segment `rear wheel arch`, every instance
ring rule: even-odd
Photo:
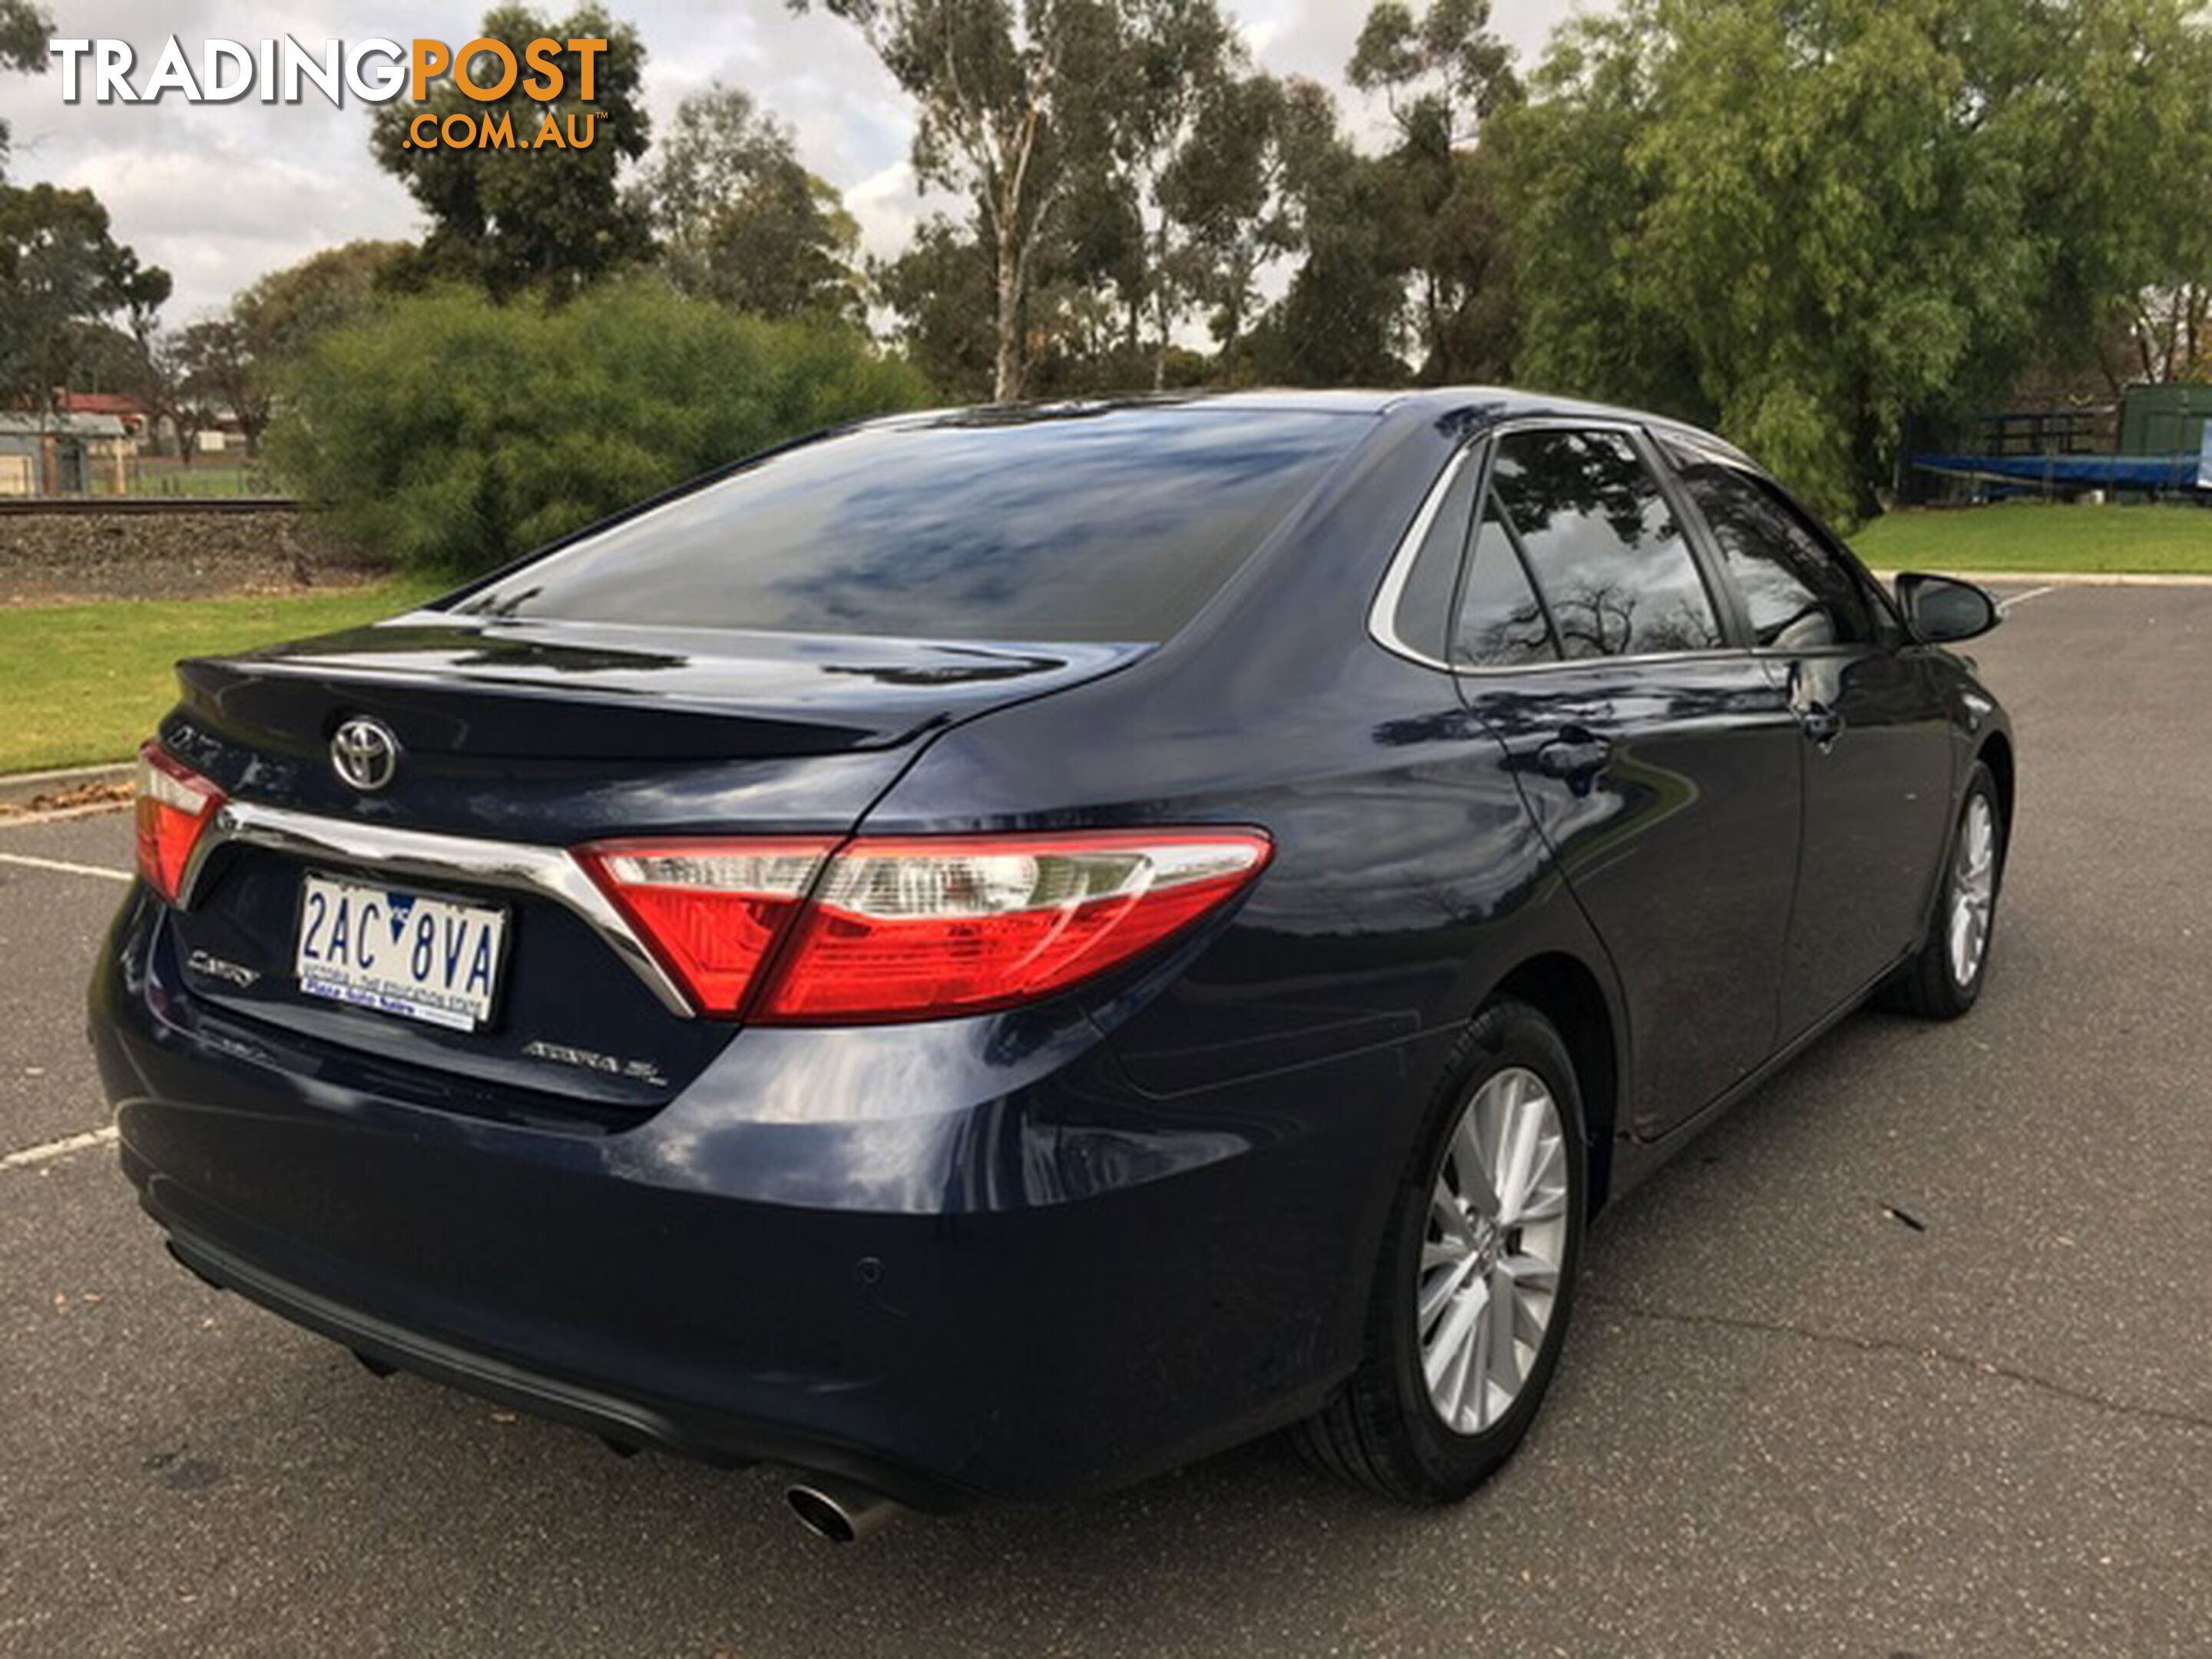
[[[1975,757],[1988,767],[1995,784],[1998,811],[2003,827],[2008,830],[2014,820],[2015,799],[2015,780],[2014,751],[2010,738],[2002,731],[1990,732]]]
[[[1581,1125],[1587,1148],[1589,1210],[1593,1215],[1602,1207],[1607,1194],[1624,1065],[1614,1014],[1600,979],[1583,961],[1565,952],[1550,952],[1523,962],[1499,981],[1482,1001],[1484,1005],[1505,998],[1530,1005],[1559,1031],[1575,1066],[1585,1121]]]

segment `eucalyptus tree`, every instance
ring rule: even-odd
[[[1188,234],[1191,218],[1204,218],[1210,204],[1188,199],[1216,184],[1231,182],[1192,155],[1194,146],[1217,138],[1222,99],[1248,65],[1243,45],[1215,0],[1127,0],[1113,122],[1130,196],[1143,224],[1145,289],[1152,320],[1152,380],[1156,389],[1165,384],[1168,356],[1176,329],[1188,313],[1206,276],[1204,250]]]
[[[1317,83],[1297,78],[1285,83],[1272,138],[1277,165],[1275,217],[1267,229],[1271,240],[1297,261],[1286,289],[1253,329],[1250,348],[1255,369],[1265,380],[1302,385],[1395,384],[1406,380],[1403,319],[1409,235],[1403,222],[1405,198],[1386,160],[1361,154],[1341,131],[1334,98]]]
[[[800,163],[791,129],[764,111],[744,90],[717,84],[683,100],[637,191],[660,239],[661,263],[679,289],[757,315],[785,318],[825,314],[858,322],[864,316],[866,289],[859,262],[860,228],[836,190]]]
[[[937,213],[924,221],[906,248],[895,258],[872,263],[869,274],[874,292],[896,317],[896,343],[940,398],[957,402],[975,402],[992,396],[997,347],[994,256],[968,228]]]
[[[821,0],[824,9],[854,24],[918,110],[912,158],[919,183],[961,195],[973,204],[978,236],[992,258],[994,339],[993,396],[1002,400],[1018,397],[1024,383],[1024,316],[1048,245],[1085,168],[1115,153],[1115,89],[1121,84],[1128,25],[1121,0]],[[809,10],[813,0],[789,0],[794,11]]]
[[[41,409],[51,408],[54,392],[74,380],[90,338],[86,325],[122,315],[142,346],[173,286],[167,270],[143,264],[132,249],[113,240],[107,211],[92,192],[41,183],[23,187],[0,184],[0,402],[22,402]]]
[[[1220,370],[1234,376],[1247,327],[1258,304],[1260,273],[1266,265],[1291,251],[1295,240],[1282,191],[1285,175],[1284,136],[1292,94],[1285,83],[1263,73],[1218,77],[1203,90],[1189,137],[1159,182],[1163,213],[1182,234],[1181,283],[1189,299],[1205,308]]]
[[[646,50],[637,29],[588,3],[562,19],[538,14],[518,4],[500,5],[485,13],[478,32],[518,55],[537,39],[605,41],[604,50],[553,53],[562,89],[550,102],[528,96],[535,75],[519,75],[499,97],[479,100],[441,80],[421,105],[399,100],[377,109],[371,124],[371,149],[380,166],[403,183],[431,222],[427,237],[393,273],[395,280],[420,286],[444,279],[465,280],[503,300],[528,289],[564,301],[590,283],[649,257],[652,243],[647,214],[623,189],[623,169],[646,155],[651,127],[641,92]],[[425,116],[508,124],[519,142],[514,145],[419,146],[411,137],[414,122]],[[549,118],[593,118],[591,143],[534,148],[532,141]]]
[[[43,71],[47,60],[46,43],[52,28],[52,19],[29,0],[0,0],[0,69],[34,74]],[[0,176],[3,176],[9,145],[9,129],[5,120],[0,120]]]
[[[1510,292],[1496,170],[1479,142],[1488,118],[1519,94],[1510,49],[1490,32],[1490,0],[1432,0],[1418,15],[1404,0],[1378,0],[1365,19],[1346,74],[1355,89],[1384,97],[1395,129],[1395,144],[1388,155],[1389,176],[1405,198],[1398,223],[1405,237],[1414,293],[1415,331],[1425,377],[1441,382],[1503,373],[1511,345]]]

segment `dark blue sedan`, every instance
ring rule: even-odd
[[[143,756],[137,883],[97,964],[92,1030],[131,1181],[185,1266],[356,1352],[597,1433],[615,1445],[792,1467],[801,1517],[847,1538],[895,1511],[1094,1492],[1290,1425],[1318,1464],[1408,1501],[1458,1498],[1501,1462],[1529,1425],[1557,1362],[1589,1219],[1769,1072],[1875,992],[1929,1017],[1964,1013],[1983,987],[2015,787],[2009,726],[1969,662],[1944,647],[1995,624],[1986,594],[1931,576],[1881,589],[1843,545],[1739,452],[1662,419],[1495,391],[1143,399],[898,416],[804,441],[729,468],[393,621],[286,647],[182,665],[183,697]]]

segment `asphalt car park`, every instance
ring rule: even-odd
[[[348,1651],[766,1654],[845,1648],[912,1652],[1897,1652],[2193,1650],[2212,1617],[2212,1143],[2203,1118],[2212,1088],[2212,896],[2204,879],[2212,757],[2197,721],[2212,698],[2212,587],[2016,590],[2008,626],[1973,647],[2019,726],[2021,804],[1988,992],[1971,1018],[1938,1028],[1869,1012],[1848,1021],[1607,1218],[1592,1241],[1580,1316],[1547,1409],[1516,1461],[1464,1507],[1411,1514],[1336,1488],[1269,1442],[1091,1504],[906,1522],[850,1551],[832,1550],[793,1525],[769,1470],[725,1474],[650,1455],[617,1462],[593,1440],[403,1377],[376,1382],[337,1348],[194,1282],[167,1260],[112,1166],[82,1036],[82,986],[131,857],[120,816],[0,826],[0,1651],[31,1653]]]

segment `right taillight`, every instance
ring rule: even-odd
[[[793,941],[754,1013],[766,1022],[890,1021],[975,1012],[1042,997],[1105,971],[1193,923],[1239,891],[1263,866],[1271,849],[1264,836],[1243,831],[857,840],[839,852],[796,927]]]
[[[604,843],[578,850],[578,857],[622,907],[705,1012],[775,1024],[883,1023],[981,1012],[1047,996],[1104,972],[1189,927],[1230,900],[1262,870],[1273,849],[1258,830],[1208,829],[972,836],[860,837],[830,851],[830,843],[731,841]]]
[[[216,786],[174,759],[154,740],[142,745],[136,787],[137,864],[141,875],[167,902],[176,902],[194,848],[225,798]]]

